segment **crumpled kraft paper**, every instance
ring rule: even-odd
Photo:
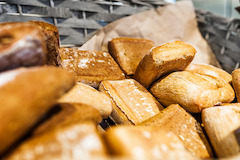
[[[162,7],[160,7],[143,12],[130,16],[120,19],[111,23],[104,27],[85,43],[79,49],[85,50],[108,51],[107,46],[108,41],[114,38],[119,37],[132,37],[143,38],[148,39],[154,41],[156,46],[169,42],[176,40],[181,40],[192,45],[197,51],[197,53],[193,61],[193,62],[198,63],[202,63],[209,64],[220,67],[220,66],[214,54],[205,40],[202,36],[198,28],[197,23],[194,7],[191,1],[180,1],[180,2]]]

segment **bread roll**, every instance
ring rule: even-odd
[[[100,85],[99,90],[105,93],[110,97],[112,101],[113,111],[110,117],[116,124],[137,124],[159,113],[159,111],[163,108],[153,96],[141,85],[136,81],[132,79],[124,79],[126,80],[110,81],[103,81]]]
[[[156,47],[151,49],[143,58],[139,64],[133,77],[135,79],[139,82],[145,87],[147,88],[155,81],[162,76],[171,72],[185,69],[188,65],[193,59],[195,55],[196,51],[192,46],[181,41],[174,41],[176,42],[167,43],[161,46]]]
[[[198,64],[190,63],[187,68],[185,68],[186,71],[190,71],[200,74],[213,76],[219,78],[220,78],[226,82],[226,83],[230,83],[232,80],[232,76],[230,74],[223,70],[219,68],[215,67],[211,65],[205,64]]]
[[[43,159],[50,159],[75,160],[98,159],[96,158],[102,159],[107,157],[107,151],[102,139],[97,132],[96,125],[91,122],[86,122],[84,123],[79,123],[68,125],[64,127],[49,131],[48,133],[39,135],[39,136],[30,139],[22,143],[8,158],[10,160],[22,160]]]
[[[0,107],[0,115],[1,119],[0,132],[0,154],[1,154],[16,141],[25,135],[30,128],[43,117],[46,113],[56,102],[58,98],[71,88],[74,84],[74,79],[73,75],[61,69],[52,67],[32,67],[34,68],[25,69],[23,68],[10,71],[0,74]]]
[[[238,69],[232,72],[232,83],[234,90],[236,94],[237,102],[240,102],[240,69]]]
[[[233,101],[234,97],[235,97],[234,92],[232,88],[229,84],[222,80],[215,77],[205,75],[201,75],[196,73],[185,71],[180,71],[178,72],[174,72],[154,83],[150,90],[150,91],[158,100],[162,105],[167,106],[171,104],[179,104],[188,111],[194,113],[201,112],[202,109],[214,106],[224,102],[227,103]]]
[[[72,103],[61,103],[52,108],[52,109],[48,114],[42,123],[35,128],[33,132],[34,137],[35,136],[46,132],[50,130],[58,127],[59,128],[73,123],[80,122],[90,121],[95,123],[97,124],[101,122],[102,120],[102,118],[98,110],[90,106],[84,104]]]
[[[0,23],[0,71],[2,71],[19,67],[24,66],[26,67],[31,66],[36,66],[45,64],[46,58],[46,48],[41,30],[37,27],[33,25],[21,22],[9,22],[5,23]]]
[[[59,63],[62,68],[66,69],[70,72],[74,73],[76,77],[77,82],[81,82],[89,85],[97,89],[102,80],[115,80],[124,79],[125,77],[124,73],[121,70],[117,64],[109,54],[109,53],[104,52],[92,51],[84,51],[76,49],[66,48],[60,48],[60,59]]]
[[[44,40],[47,48],[47,64],[50,65],[58,65],[57,58],[57,57],[59,54],[59,46],[60,44],[58,31],[57,27],[51,24],[41,21],[30,21],[27,23],[33,24],[37,26],[41,29],[44,36]]]
[[[110,41],[109,40],[108,47],[109,53],[111,54],[124,71],[127,75],[132,75],[134,74],[137,67],[142,58],[143,58],[152,47],[154,47],[154,42],[150,40],[138,38],[120,37],[119,38],[115,38]]]
[[[88,105],[93,107],[97,109],[101,114],[103,118],[107,118],[111,113],[112,112],[112,108],[111,99],[106,95],[93,88],[92,87],[82,83],[77,83],[69,92],[61,97],[58,101],[61,103],[79,103]]]
[[[171,132],[167,132],[161,129],[154,127],[134,126],[120,126],[114,127],[108,129],[106,133],[106,141],[112,154],[117,156],[121,159],[150,159],[172,160],[175,159],[182,160],[199,159],[192,155],[185,149],[180,139],[176,135]]]
[[[213,154],[210,146],[206,138],[200,125],[194,118],[191,114],[190,114],[184,109],[177,104],[172,104],[160,112],[160,113],[153,117],[148,119],[145,121],[139,124],[139,125],[156,127],[175,133],[181,140],[186,149],[188,150],[194,155],[201,158],[209,158],[213,156]]]
[[[239,153],[240,147],[234,133],[235,130],[240,127],[240,108],[239,106],[228,104],[230,105],[221,106],[217,107],[207,108],[202,111],[202,118],[204,126],[204,127],[213,147],[217,156],[220,158],[232,156],[238,153]]]

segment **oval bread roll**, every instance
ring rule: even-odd
[[[164,44],[164,45],[153,48],[146,54],[139,64],[134,74],[133,78],[137,80],[139,82],[146,88],[147,88],[155,81],[162,76],[171,72],[176,71],[182,70],[188,66],[188,65],[193,59],[195,55],[196,51],[192,46],[181,41],[174,41],[176,42],[168,43]]]
[[[181,71],[179,72],[174,72],[153,84],[150,90],[151,93],[157,98],[159,102],[165,106],[172,104],[179,104],[188,111],[194,113],[202,112],[200,111],[205,108],[212,107],[220,103],[225,102],[225,103],[233,101],[235,95],[233,89],[231,85],[222,80],[215,77],[205,75],[201,75],[196,73],[185,71]]]

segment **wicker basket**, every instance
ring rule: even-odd
[[[119,0],[112,1],[108,0],[53,0],[0,0],[0,22],[13,21],[25,21],[34,20],[45,21],[53,24],[58,27],[62,46],[80,46],[99,29],[111,22],[122,17],[134,14],[157,6],[166,5],[166,2],[159,0],[133,0],[129,1]],[[239,67],[240,57],[240,19],[235,19],[233,20],[220,17],[210,12],[201,10],[196,10],[197,19],[199,23],[199,28],[203,36],[208,42],[220,63],[225,70],[229,72]]]

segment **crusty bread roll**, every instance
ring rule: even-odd
[[[208,136],[217,156],[220,158],[232,156],[238,153],[239,153],[240,147],[240,146],[235,136],[234,131],[240,127],[240,107],[235,105],[230,104],[226,105],[226,104],[223,106],[213,107],[204,109],[202,112],[202,119],[204,127]]]
[[[184,69],[187,71],[191,71],[199,74],[208,75],[223,79],[223,80],[227,82],[225,83],[230,83],[232,80],[232,76],[230,74],[223,70],[219,68],[215,67],[211,65],[205,64],[201,64],[191,63],[187,66],[188,67]]]
[[[199,74],[187,71],[180,71],[178,72],[174,72],[161,79],[152,85],[150,91],[158,100],[162,105],[167,106],[171,104],[179,104],[188,111],[194,113],[202,112],[200,111],[205,108],[212,107],[219,104],[223,102],[227,103],[233,101],[235,95],[231,85],[222,80],[215,77],[204,75]]]
[[[142,58],[143,58],[152,47],[154,47],[154,42],[150,40],[139,38],[122,37],[118,37],[111,40],[108,44],[108,48],[109,52],[114,58],[128,76],[134,74],[137,67]]]
[[[73,123],[80,122],[89,121],[93,122],[97,124],[101,122],[102,120],[102,118],[98,110],[93,107],[84,104],[74,103],[60,103],[53,107],[46,117],[42,123],[35,128],[32,134],[35,136],[46,132],[57,127],[62,127]]]
[[[97,51],[84,51],[76,49],[66,48],[60,48],[60,52],[59,63],[62,68],[66,69],[70,72],[74,73],[78,82],[81,82],[89,85],[97,89],[101,81],[106,80],[115,80],[124,79],[125,77],[124,73],[121,70],[117,64],[110,55],[109,53]]]
[[[232,83],[234,90],[236,94],[237,102],[240,102],[240,69],[236,69],[236,70],[232,72]]]
[[[188,65],[193,59],[195,55],[196,51],[192,46],[181,41],[174,41],[176,42],[167,43],[161,46],[156,47],[151,49],[143,58],[139,64],[134,74],[133,78],[140,82],[143,86],[147,88],[155,81],[162,76],[168,73],[185,69]]]
[[[59,46],[60,44],[58,31],[57,27],[49,23],[48,23],[41,21],[30,21],[26,23],[28,23],[33,24],[37,26],[41,29],[44,36],[44,40],[47,48],[47,64],[50,65],[58,65],[57,58],[57,57],[59,54]]]
[[[0,154],[4,152],[8,147],[24,135],[34,124],[40,120],[43,116],[56,102],[59,97],[67,91],[74,85],[75,81],[73,75],[68,72],[63,70],[59,68],[51,67],[32,67],[34,68],[24,69],[23,68],[1,73],[0,76],[0,107],[0,115],[1,119],[0,132]]]
[[[161,129],[156,127],[144,126],[119,126],[113,127],[108,129],[105,137],[108,147],[112,154],[117,156],[121,159],[139,159],[143,160],[150,159],[173,160],[175,159],[182,160],[198,159],[185,149],[180,139],[176,135],[171,132],[167,132]]]
[[[184,109],[177,104],[172,104],[160,112],[160,113],[153,117],[139,124],[140,125],[157,127],[174,133],[182,140],[183,144],[187,150],[188,150],[194,155],[201,158],[209,158],[213,156],[213,154],[210,146],[206,138],[200,125],[194,118],[191,114],[190,114]]]
[[[107,81],[103,81],[100,85],[99,90],[105,93],[111,98],[112,102],[113,110],[110,116],[111,119],[117,124],[137,124],[159,113],[159,110],[163,109],[163,108],[155,98],[141,85],[136,81],[132,79],[124,79],[126,80]]]
[[[40,29],[37,27],[33,25],[21,22],[7,22],[5,23],[0,23],[0,71],[2,71],[19,67],[23,66],[27,67],[30,66],[34,66],[41,65],[45,64],[46,58],[46,47],[43,39],[43,35]]]
[[[77,83],[70,91],[61,97],[58,101],[61,103],[79,103],[88,105],[93,107],[97,109],[101,114],[103,118],[107,118],[111,113],[112,112],[112,108],[111,99],[106,95],[93,88],[92,87],[82,83]]]
[[[40,135],[32,138],[24,142],[18,147],[14,151],[7,159],[12,160],[25,160],[40,159],[45,160],[49,159],[74,160],[98,159],[102,159],[107,157],[107,151],[102,139],[97,132],[96,125],[91,122],[83,122],[81,123],[77,123],[65,126],[66,127],[59,128],[52,130],[45,134]]]

